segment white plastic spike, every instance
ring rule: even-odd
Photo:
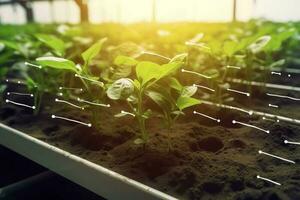
[[[77,97],[77,101],[85,103],[92,105],[104,107],[111,107],[111,105],[109,104],[104,104],[96,103],[88,101],[78,98]]]
[[[285,145],[286,144],[289,144],[300,145],[300,142],[293,142],[286,140],[284,140]]]
[[[64,103],[76,108],[83,110],[84,110],[84,107],[79,106],[67,101],[58,99],[56,97],[55,102]]]
[[[28,62],[23,63],[27,66],[36,67],[34,68],[42,69],[42,66],[33,64]]]
[[[121,110],[122,115],[123,114],[130,115],[133,117],[135,117],[135,114],[125,111]]]
[[[241,67],[235,66],[234,66],[227,65],[226,68],[237,69],[241,69]]]
[[[28,108],[35,110],[37,108],[34,106],[30,106],[26,104],[20,103],[6,99],[5,101],[6,103],[10,103],[16,105]]]
[[[10,83],[22,85],[26,85],[26,83],[20,80],[8,79],[4,80],[8,83]]]
[[[26,96],[34,97],[34,95],[30,93],[26,93],[12,92],[7,92],[7,94],[8,96],[13,95]]]
[[[92,127],[92,124],[90,123],[86,123],[76,120],[72,119],[59,116],[53,115],[52,114],[51,118],[56,119],[60,119],[76,123],[84,125],[90,127]]]
[[[275,122],[280,122],[279,118],[278,120],[277,118],[276,120],[264,117],[262,117],[263,120]]]
[[[277,105],[272,104],[268,104],[269,107],[279,108],[279,106]]]
[[[189,41],[188,41],[184,43],[186,44],[185,45],[189,46],[193,46],[203,48],[209,50],[211,50],[210,47],[207,46],[203,43],[197,43]]]
[[[201,88],[208,90],[212,92],[215,92],[215,90],[205,86],[194,84],[193,85],[194,87]]]
[[[274,184],[277,185],[281,186],[281,184],[277,182],[267,178],[259,176],[260,175],[257,175],[257,179],[265,180],[266,181]]]
[[[300,98],[296,98],[284,95],[273,94],[271,93],[265,93],[269,96],[276,97],[289,99],[292,100],[296,101],[300,101]]]
[[[270,131],[268,130],[263,129],[253,125],[241,122],[234,120],[232,120],[233,125],[234,124],[238,124],[253,128],[264,132],[266,133],[270,133]]]
[[[81,88],[77,88],[63,87],[59,87],[59,90],[80,90],[82,93],[83,89]]]
[[[75,77],[78,77],[82,79],[88,80],[88,81],[100,84],[102,88],[104,85],[104,83],[103,82],[91,79],[84,76],[78,75],[80,74],[75,74]]]
[[[259,154],[263,154],[268,156],[282,160],[293,164],[296,164],[294,161],[280,157],[269,153],[267,153],[263,151],[259,150],[258,152]]]
[[[195,114],[208,118],[217,122],[219,123],[222,121],[219,119],[217,119],[202,113],[196,112],[198,111],[193,111],[193,114]]]
[[[277,75],[281,76],[282,75],[281,72],[276,72],[272,71],[271,74],[273,75]]]
[[[243,92],[238,90],[227,88],[227,90],[233,92],[245,95],[249,97],[250,97],[250,93],[246,92]]]
[[[170,61],[172,59],[170,58],[159,54],[152,52],[145,51],[141,52],[141,54],[150,55],[156,56]]]
[[[211,79],[212,77],[206,75],[196,72],[184,69],[182,69],[181,72],[186,73],[194,74],[202,77],[207,79]]]

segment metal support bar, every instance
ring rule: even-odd
[[[16,194],[23,193],[29,190],[33,190],[34,187],[36,190],[36,186],[41,185],[41,183],[47,181],[52,178],[56,176],[55,175],[53,172],[49,171],[46,171],[31,177],[25,179],[7,186],[2,188],[0,188],[0,200],[5,199],[10,196],[12,196]]]

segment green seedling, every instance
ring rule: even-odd
[[[125,100],[128,104],[132,111],[130,115],[135,117],[138,123],[140,129],[140,133],[135,141],[136,144],[143,144],[144,148],[149,138],[149,134],[146,129],[146,121],[149,117],[152,111],[148,108],[145,108],[145,100],[147,96],[148,92],[158,81],[171,74],[181,67],[183,63],[178,57],[171,60],[168,64],[160,65],[150,62],[144,61],[138,63],[135,70],[136,74],[136,79],[132,80],[128,78],[123,78],[116,81],[108,87],[107,95],[110,99],[117,100]],[[115,117],[122,117],[127,115],[130,113],[124,111],[119,114]],[[130,61],[130,59],[127,60]]]
[[[190,107],[197,105],[201,103],[201,101],[191,97],[197,92],[197,87],[193,86],[183,86],[179,83],[177,79],[171,77],[169,81],[170,88],[165,88],[161,86],[157,85],[155,89],[147,92],[147,96],[151,98],[156,104],[160,106],[161,110],[161,114],[159,115],[163,120],[168,132],[168,151],[172,149],[170,137],[171,137],[173,127],[179,116],[184,115],[183,110]],[[176,91],[175,97],[173,97],[172,93],[172,89]]]
[[[106,37],[93,45],[81,54],[81,56],[83,61],[83,65],[77,64],[70,60],[62,58],[50,56],[51,57],[40,57],[35,60],[42,66],[55,69],[63,73],[63,74],[64,79],[63,84],[69,87],[73,87],[74,79],[76,77],[80,79],[84,86],[86,95],[84,97],[91,103],[85,107],[89,107],[92,114],[92,121],[93,125],[97,128],[99,123],[98,118],[99,120],[99,112],[98,105],[102,105],[104,100],[105,94],[106,86],[103,82],[99,80],[99,77],[95,77],[90,70],[90,65],[94,58],[98,55],[101,50],[103,44],[106,40]],[[67,72],[73,74],[72,79],[71,77],[68,83],[65,79],[66,75],[64,73]],[[73,97],[80,102],[83,102],[81,98]],[[106,104],[107,108],[110,105]],[[68,95],[72,97],[71,93]]]

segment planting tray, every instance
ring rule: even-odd
[[[101,196],[108,199],[154,200],[161,199],[175,200],[175,198],[157,190],[121,175],[101,166],[81,158],[37,139],[17,130],[11,128],[1,123],[0,124],[0,144],[51,170],[64,177]]]

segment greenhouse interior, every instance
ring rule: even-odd
[[[81,0],[0,0],[0,200],[253,200],[300,200],[300,193],[300,0]]]

